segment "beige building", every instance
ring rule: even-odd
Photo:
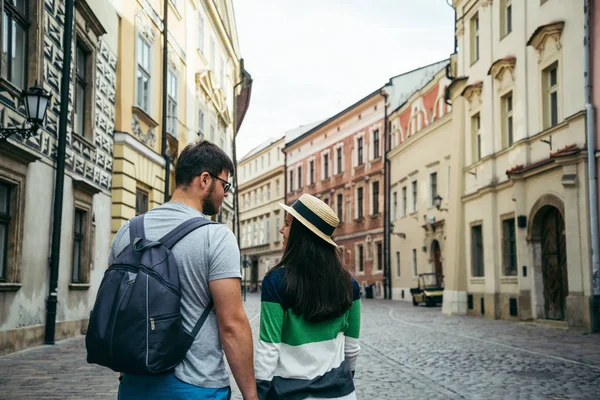
[[[0,2],[5,22],[15,28],[2,30],[1,39],[6,53],[10,53],[9,62],[1,62],[0,109],[4,128],[20,127],[25,119],[21,93],[37,83],[52,95],[47,111],[45,125],[28,140],[15,135],[0,144],[0,354],[6,353],[81,334],[86,329],[90,311],[107,265],[110,240],[111,197],[117,70],[121,61],[117,58],[120,0],[79,0],[75,2],[72,49],[72,78],[66,141],[65,170],[57,284],[56,325],[52,324],[49,312],[51,240],[53,229],[53,196],[56,179],[56,161],[61,103],[60,97],[64,43],[65,7],[59,2],[17,0]],[[55,334],[44,337],[47,326]]]
[[[267,271],[279,261],[282,255],[282,243],[279,231],[284,222],[285,215],[278,203],[284,203],[285,177],[285,161],[282,149],[285,144],[285,136],[278,139],[271,139],[256,148],[246,155],[238,162],[240,214],[240,246],[242,257],[246,257],[248,264],[243,277],[249,288],[260,286],[263,278]]]
[[[458,169],[457,160],[452,154],[457,149],[452,145],[452,116],[450,107],[444,100],[445,91],[450,82],[444,73],[448,60],[425,68],[421,71],[426,83],[413,93],[405,95],[403,103],[391,111],[389,117],[392,148],[388,155],[390,162],[390,217],[392,224],[390,239],[390,252],[392,287],[392,298],[396,300],[412,301],[410,289],[416,287],[419,273],[437,273],[440,278],[453,275],[456,264],[447,264],[448,237],[452,229],[447,218],[451,212],[448,201],[453,190],[451,183],[451,171]],[[436,207],[436,199],[439,195],[439,208]]]
[[[444,312],[480,315],[491,318],[550,320],[559,325],[591,328],[591,297],[592,293],[588,207],[583,68],[583,1],[501,1],[454,0],[453,5],[457,11],[458,53],[449,92],[453,107],[454,139],[460,142],[458,157],[463,165],[460,178],[451,188],[462,197],[462,207],[456,209],[460,224],[455,231],[458,241],[453,262],[467,269],[445,281],[455,294],[444,298]]]

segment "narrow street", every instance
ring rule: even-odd
[[[486,320],[468,317],[444,317],[438,308],[414,307],[408,303],[373,300],[365,300],[363,304],[362,349],[356,379],[359,399],[596,399],[600,388],[600,336],[542,326],[536,324]],[[0,399],[115,399],[117,391],[117,374],[86,363],[83,337],[63,341],[54,346],[44,346],[5,356],[0,358]],[[246,307],[256,338],[259,322],[259,296],[251,293],[248,297]],[[242,399],[237,392],[233,399]]]

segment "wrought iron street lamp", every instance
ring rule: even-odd
[[[35,86],[23,92],[25,103],[27,118],[26,122],[29,126],[20,128],[16,127],[12,128],[0,128],[0,142],[4,141],[9,137],[15,134],[19,134],[25,139],[37,134],[39,127],[43,124],[51,96],[41,87],[36,84]]]
[[[447,211],[447,209],[443,208],[441,208],[443,198],[438,194],[434,197],[433,201],[433,205],[440,211]]]

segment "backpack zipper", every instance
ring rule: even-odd
[[[181,316],[181,314],[179,313],[173,313],[169,314],[156,317],[153,317],[149,319],[151,329],[153,332],[156,328],[154,323],[157,322],[171,319],[176,318]]]

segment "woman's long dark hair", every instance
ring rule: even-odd
[[[353,287],[351,275],[344,266],[342,252],[313,233],[301,223],[294,219],[291,226],[284,254],[281,260],[272,270],[285,266],[285,284],[286,300],[295,314],[310,322],[316,323],[340,316],[351,307],[353,299]]]

